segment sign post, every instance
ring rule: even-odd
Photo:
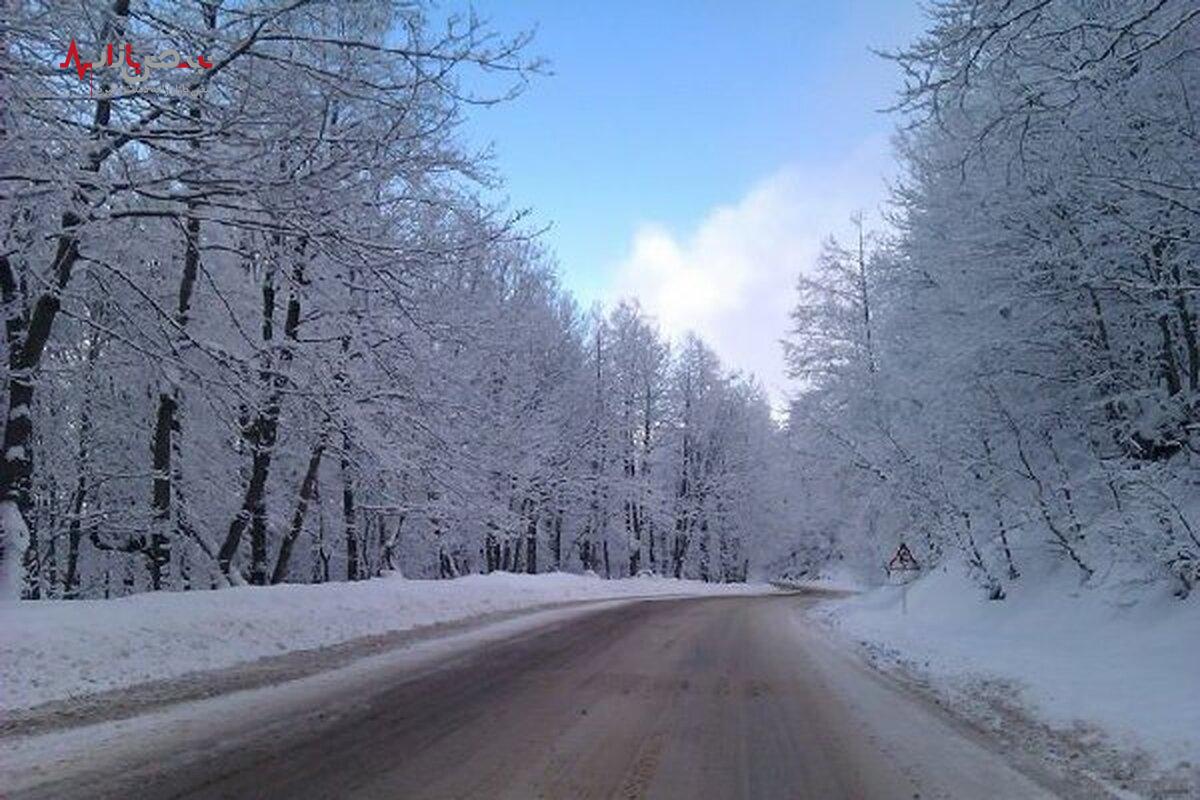
[[[902,587],[902,614],[907,614],[907,585],[912,582],[920,571],[920,565],[906,544],[902,540],[895,553],[885,567],[889,580],[897,579]]]

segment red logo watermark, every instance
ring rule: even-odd
[[[141,83],[147,79],[154,70],[171,69],[192,69],[194,65],[177,51],[168,49],[139,61],[134,58],[132,43],[123,43],[123,59],[117,58],[115,64],[124,83],[129,85],[129,91],[142,91]],[[120,49],[115,49],[112,43],[107,44],[103,52],[96,56],[95,62],[83,60],[76,41],[72,38],[64,60],[58,65],[60,69],[74,68],[80,79],[90,78],[96,70],[114,68],[114,53],[120,54]],[[196,68],[206,70],[213,68],[213,64],[202,54],[194,57]],[[157,88],[171,92],[180,92],[179,88],[167,84]]]

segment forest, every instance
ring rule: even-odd
[[[782,349],[794,387],[782,409],[752,377],[731,370],[695,335],[672,341],[634,299],[584,309],[559,282],[559,265],[524,211],[500,200],[504,179],[462,133],[471,108],[507,102],[543,77],[531,34],[501,35],[475,15],[447,16],[428,3],[285,0],[111,3],[17,3],[0,29],[0,287],[5,323],[0,501],[4,595],[29,599],[114,597],[144,591],[369,579],[389,572],[429,579],[500,570],[592,572],[605,578],[651,574],[725,582],[844,569],[883,579],[881,567],[902,540],[925,567],[961,560],[992,600],[1049,570],[1069,570],[1082,584],[1166,582],[1182,597],[1200,584],[1200,357],[1195,304],[1200,282],[1200,8],[1192,0],[934,0],[926,33],[888,58],[902,83],[892,113],[900,175],[881,214],[865,213],[798,278],[791,329],[761,347]]]
[[[366,579],[389,572],[436,579],[474,572],[567,570],[609,576],[655,574],[715,581],[744,581],[757,542],[782,535],[784,437],[755,381],[730,373],[696,337],[671,345],[634,301],[583,310],[558,283],[556,264],[522,213],[490,199],[503,184],[485,154],[470,150],[461,131],[469,108],[513,99],[541,70],[526,34],[502,37],[474,15],[444,18],[423,4],[388,2],[115,2],[87,17],[72,3],[19,3],[3,27],[0,141],[0,285],[5,315],[5,423],[0,491],[5,593],[30,599],[112,597],[143,591]]]
[[[788,424],[806,534],[789,560],[796,569],[831,558],[880,565],[901,538],[929,565],[954,557],[966,562],[986,595],[999,600],[1025,575],[1067,569],[1083,584],[1167,582],[1183,597],[1200,582],[1199,492],[1200,376],[1196,297],[1200,282],[1200,5],[1166,0],[1103,2],[947,0],[931,4],[927,34],[890,57],[905,81],[896,103],[896,148],[902,171],[885,218],[876,230],[859,219],[856,236],[826,245],[814,274],[801,277],[786,348],[789,370],[805,387],[791,407]]]

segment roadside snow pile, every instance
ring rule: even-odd
[[[799,588],[807,588],[841,592],[860,592],[870,588],[865,579],[860,575],[847,568],[836,565],[824,569],[815,577],[808,577],[797,579],[793,581],[783,581]]]
[[[825,604],[816,613],[853,638],[923,672],[932,682],[977,686],[988,680],[1018,687],[1036,717],[1058,728],[1101,727],[1118,746],[1147,749],[1167,764],[1182,760],[1200,764],[1200,603],[1197,597],[1180,602],[1165,591],[1150,596],[1143,587],[1135,600],[1116,589],[1082,589],[1070,574],[1028,575],[1011,585],[1005,601],[988,601],[960,569],[942,568],[906,587],[887,586],[856,597]]]
[[[290,651],[318,648],[364,637],[556,603],[651,596],[759,593],[766,587],[744,584],[718,585],[651,577],[611,580],[560,573],[533,575],[495,573],[442,581],[423,581],[391,577],[356,583],[231,588],[219,591],[141,594],[114,600],[52,601],[0,603],[0,710],[23,709],[45,702],[244,663]]]

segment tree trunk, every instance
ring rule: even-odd
[[[306,243],[302,239],[293,268],[293,279],[286,311],[283,346],[279,347],[277,364],[272,362],[275,322],[276,275],[277,265],[272,263],[264,276],[262,287],[262,319],[263,365],[260,369],[260,377],[266,390],[266,400],[257,412],[254,420],[245,430],[244,437],[252,449],[251,473],[240,510],[232,522],[218,557],[220,568],[227,575],[231,573],[233,559],[248,526],[251,532],[251,562],[249,574],[251,584],[265,585],[267,581],[267,542],[265,492],[277,440],[283,388],[286,384],[284,370],[291,362],[300,324],[300,303],[299,292],[304,280],[302,259]],[[282,242],[276,236],[274,258],[281,258]]]
[[[77,475],[75,491],[71,502],[68,526],[67,558],[63,581],[63,595],[66,600],[79,598],[79,560],[80,544],[84,533],[82,516],[90,488],[89,480],[91,471],[92,397],[92,381],[94,377],[94,365],[100,353],[100,339],[94,335],[88,346],[85,364],[85,384],[81,401],[76,462]]]
[[[314,447],[298,493],[297,502],[288,532],[281,543],[280,548],[271,577],[271,584],[279,584],[287,578],[289,563],[294,544],[302,531],[309,505],[314,493],[325,445],[323,435]]]
[[[562,565],[561,563],[562,527],[563,513],[561,509],[556,509],[553,520],[553,526],[551,538],[551,551],[553,556],[554,566],[555,570],[561,570]]]
[[[347,567],[347,581],[356,581],[360,579],[360,557],[355,502],[353,468],[350,460],[347,454],[350,442],[346,436],[345,447],[341,460],[341,468],[343,484],[343,514]]]
[[[499,568],[499,543],[494,533],[490,531],[485,535],[484,548],[484,552],[485,574],[489,574],[495,571]]]
[[[401,513],[398,518],[394,532],[382,542],[381,551],[380,575],[384,571],[395,571],[397,568],[395,561],[395,552],[397,548],[402,529],[407,516],[405,513]],[[384,528],[381,521],[381,533]]]
[[[170,532],[170,520],[172,504],[172,480],[176,471],[171,461],[178,458],[180,448],[179,391],[177,385],[168,385],[159,392],[155,429],[152,436],[152,530],[147,550],[153,590],[161,589],[171,562],[173,541],[179,539],[179,524]],[[186,204],[184,230],[185,234],[184,255],[177,300],[175,338],[180,344],[184,344],[194,291],[200,267],[200,238],[201,223],[198,215],[199,201],[189,198]],[[209,33],[215,30],[217,7],[210,3],[203,8]],[[189,114],[192,124],[199,130],[202,109],[198,103],[192,105]],[[199,142],[193,138],[191,145],[192,152],[198,151]]]
[[[80,474],[71,507],[72,518],[69,522],[68,531],[68,547],[66,565],[63,580],[63,599],[77,599],[79,595],[79,575],[78,571],[80,544],[83,536],[81,515],[88,488],[86,477]]]
[[[1020,577],[1020,573],[1015,564],[1008,538],[1007,527],[1003,517],[1002,508],[999,500],[997,497],[994,501],[996,508],[996,518],[1002,547],[1006,558],[1007,568],[1007,573],[1009,580],[1015,580]]]
[[[676,532],[674,537],[672,557],[673,563],[672,567],[673,575],[676,579],[682,578],[683,565],[688,547],[687,523],[685,518],[680,518],[677,522]]]
[[[276,290],[274,282],[276,267],[273,263],[265,273],[261,289],[262,299],[262,319],[263,363],[259,371],[266,393],[266,399],[242,434],[252,453],[251,470],[240,509],[232,522],[218,555],[218,563],[223,573],[230,574],[233,567],[232,563],[247,528],[252,530],[252,560],[249,577],[252,584],[260,585],[266,582],[265,513],[265,491],[277,437],[282,388],[278,371],[272,369],[271,350],[274,337],[274,323]]]
[[[658,561],[656,553],[656,531],[653,519],[647,521],[648,558],[650,571],[654,574],[659,574],[659,570]]]
[[[537,537],[538,515],[536,511],[532,511],[527,524],[526,537],[525,567],[528,574],[536,574],[538,565],[537,558]]]
[[[628,572],[629,576],[636,576],[641,568],[642,532],[641,509],[634,500],[626,500],[626,506],[630,538],[629,561]]]
[[[317,507],[317,532],[313,542],[312,557],[313,579],[315,583],[324,583],[329,581],[330,573],[330,557],[326,544],[326,531],[324,510],[321,498],[321,487],[319,470],[313,486],[313,501]]]
[[[177,404],[172,393],[164,391],[160,394],[152,445],[152,469],[153,479],[151,529],[146,552],[152,590],[162,590],[164,581],[168,576],[171,554],[171,537],[165,532],[170,523],[172,465],[171,467],[172,440]]]
[[[247,435],[253,449],[250,479],[245,490],[241,507],[231,524],[224,542],[218,554],[218,565],[223,573],[232,574],[234,568],[232,563],[246,529],[256,520],[263,520],[265,516],[265,490],[268,477],[276,431],[277,410],[273,412],[269,410],[256,421],[252,434]],[[265,578],[265,562],[259,562],[257,577]],[[257,583],[252,569],[251,583]]]
[[[8,399],[3,438],[0,442],[0,593],[13,596],[20,592],[21,567],[30,536],[28,521],[32,505],[31,489],[33,428],[32,420],[35,380],[61,305],[61,297],[71,280],[73,269],[79,258],[78,230],[84,221],[74,210],[66,210],[61,215],[56,249],[43,292],[34,303],[28,318],[23,315],[17,301],[18,284],[9,257],[0,255],[0,296],[6,311],[6,332],[9,348]],[[128,15],[129,0],[113,0],[112,11],[100,32],[100,41],[124,37],[124,22]],[[91,134],[97,142],[106,137],[111,118],[112,99],[102,96],[96,103]],[[97,173],[111,150],[98,147],[81,167],[84,172]],[[82,188],[77,187],[72,198],[77,207],[85,208],[90,204]]]

